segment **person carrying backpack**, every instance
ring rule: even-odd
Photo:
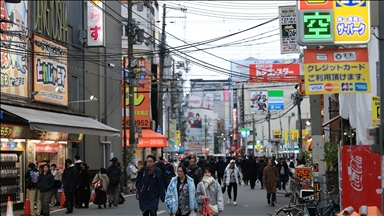
[[[115,157],[110,160],[111,164],[112,165],[108,168],[107,173],[109,180],[108,192],[109,196],[109,207],[112,207],[112,203],[114,207],[118,207],[120,191],[120,180],[122,173],[121,168],[118,166],[117,165],[118,159]]]
[[[188,168],[187,169],[187,175],[191,177],[194,181],[195,187],[196,190],[197,185],[202,179],[203,175],[203,171],[202,170],[196,163],[196,159],[195,158],[191,158],[189,161],[190,164]]]
[[[27,191],[27,196],[30,202],[30,209],[31,215],[40,215],[41,211],[40,191],[39,189],[38,191],[38,184],[39,172],[36,168],[36,166],[33,162],[28,165],[28,170],[25,175],[25,180]],[[36,212],[35,209],[35,200],[36,202]]]

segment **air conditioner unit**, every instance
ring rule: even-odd
[[[137,5],[137,11],[141,11],[139,12],[143,11],[144,7],[144,3],[143,2],[139,2]]]

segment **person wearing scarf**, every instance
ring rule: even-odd
[[[204,170],[204,175],[201,182],[197,184],[196,199],[199,206],[199,211],[201,214],[203,207],[205,197],[206,198],[207,198],[211,208],[213,215],[218,215],[222,212],[224,211],[224,205],[223,196],[220,185],[212,176],[210,168],[206,167]]]

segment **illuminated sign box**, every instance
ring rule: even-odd
[[[298,41],[300,45],[323,45],[330,44],[334,43],[334,18],[332,10],[304,10],[298,12],[298,18],[299,28]]]

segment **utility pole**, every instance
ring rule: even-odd
[[[207,148],[207,119],[205,114],[204,119],[204,124],[205,122],[204,126],[204,130],[205,134],[204,132],[205,139],[204,137],[205,141],[205,151]]]
[[[252,114],[252,123],[253,127],[252,125],[253,129],[253,155],[255,155],[255,150],[256,136],[256,130],[255,123],[254,114]]]
[[[163,128],[163,78],[164,70],[165,50],[165,36],[166,38],[165,30],[166,22],[165,24],[166,12],[166,4],[163,4],[163,8],[162,25],[161,42],[160,47],[160,51],[159,74],[158,81],[159,79],[158,94],[158,123],[159,127]],[[161,148],[161,155],[163,155],[163,148]],[[163,135],[163,129],[162,131],[161,135],[162,133]]]
[[[299,88],[297,88],[296,95],[296,101],[298,113],[298,130],[299,128],[298,135],[298,141],[299,153],[303,152],[302,151],[302,144],[303,146],[302,137],[302,127],[301,110],[301,101],[302,99],[299,93]],[[321,117],[321,112],[320,115]]]
[[[384,13],[380,12],[382,13],[379,13],[379,24],[380,22],[379,31],[379,38],[381,38],[379,41],[379,51],[380,55],[379,62],[379,68],[381,72],[379,76],[380,76],[380,83],[383,84],[384,82],[384,74],[383,70],[384,66],[384,42],[382,38],[384,38]],[[384,131],[384,117],[380,117],[380,125],[379,129],[380,131],[379,145],[384,145],[383,137]],[[379,93],[380,99],[380,107],[383,107],[384,103],[384,87],[380,87],[380,95]],[[381,178],[382,180],[382,208],[384,212],[384,178]],[[383,1],[379,1],[379,11],[383,11],[384,9],[384,3]],[[380,109],[380,116],[384,116],[384,109]],[[384,157],[382,154],[381,157],[381,164],[383,164],[384,162]],[[384,174],[382,170],[381,176],[383,177],[384,175]]]
[[[134,57],[133,54],[133,44],[134,30],[134,26],[132,22],[132,0],[128,0],[128,27],[129,25],[128,32],[128,59],[129,81],[129,125],[130,131],[129,129],[130,134],[129,138],[130,150],[129,148],[130,155],[130,159],[132,159],[133,151],[136,145],[136,139],[135,135],[136,131],[135,125],[134,96],[134,88],[136,79],[136,75],[134,73],[131,63]],[[124,155],[125,153],[124,161],[124,165],[127,166],[126,147],[126,143],[124,146]],[[126,86],[126,79],[124,82]],[[125,142],[126,142],[126,137],[124,138]],[[126,93],[126,89],[124,89],[125,91]]]
[[[290,149],[290,152],[291,150],[294,154],[294,146],[292,146],[290,136],[290,124],[291,116],[288,116],[288,138],[287,136],[288,141],[288,145]],[[285,140],[285,137],[284,138]]]
[[[270,145],[272,144],[271,141],[271,131],[270,118],[271,116],[270,111],[268,108],[266,119],[268,122],[268,141]],[[276,156],[278,152],[278,148],[276,148]]]

